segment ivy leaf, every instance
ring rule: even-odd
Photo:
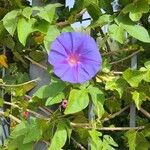
[[[108,59],[103,59],[102,68],[102,72],[107,73],[109,73],[111,68],[111,66]]]
[[[141,18],[143,13],[147,13],[149,11],[149,7],[148,2],[147,0],[141,0],[143,1],[139,0],[138,1],[134,1],[134,2],[127,5],[126,6],[122,11],[124,12],[122,13],[128,13],[129,11],[129,16],[131,20],[136,21],[140,20],[140,18]]]
[[[50,45],[56,38],[60,33],[60,32],[57,28],[56,26],[49,26],[48,32],[47,33],[45,37],[44,38],[44,44],[45,48],[47,51],[48,53],[50,49]]]
[[[89,86],[88,89],[90,96],[91,94],[91,99],[95,107],[95,110],[98,117],[101,118],[105,111],[103,106],[104,104],[105,99],[104,94],[99,88],[91,86]]]
[[[135,102],[136,106],[138,109],[139,110],[143,101],[145,101],[147,96],[146,95],[144,92],[140,92],[134,91],[135,92],[131,92],[133,101]]]
[[[103,144],[100,138],[102,136],[101,132],[99,132],[95,130],[90,130],[92,131],[88,131],[90,136],[90,140],[91,150],[95,150],[102,149],[102,144]]]
[[[138,25],[123,25],[122,27],[132,36],[137,39],[143,42],[150,43],[150,37],[147,30],[142,26]]]
[[[146,72],[135,70],[127,69],[123,74],[123,78],[133,87],[138,87],[139,84],[142,80],[145,73]]]
[[[132,21],[136,21],[140,20],[141,16],[142,18],[142,13],[136,13],[138,12],[134,13],[130,12],[129,15],[129,16]]]
[[[111,15],[106,14],[101,16],[98,18],[99,19],[95,21],[88,27],[93,28],[101,26],[99,27],[101,27],[109,23],[113,20],[111,16]]]
[[[25,7],[22,12],[22,15],[28,19],[30,19],[30,17],[32,14],[32,8],[30,7]]]
[[[122,26],[119,26],[115,24],[113,24],[109,26],[109,33],[110,37],[122,44],[124,43],[125,39],[125,31]]]
[[[4,100],[0,97],[0,107],[3,107]]]
[[[5,15],[3,19],[3,24],[7,31],[13,36],[14,33],[17,27],[18,19],[17,17],[20,11],[21,10],[14,10],[10,12]]]
[[[63,100],[62,99],[66,98],[65,97],[64,93],[60,92],[62,93],[60,93],[54,97],[52,98],[53,97],[48,98],[45,105],[48,106],[59,103]]]
[[[33,25],[36,21],[36,19],[32,18],[29,20],[26,19],[22,17],[22,18],[19,19],[17,27],[18,35],[18,37],[21,44],[22,42],[23,46],[25,46],[27,37],[29,36],[29,34],[33,32],[34,31],[36,30],[33,29]]]
[[[126,136],[128,140],[129,148],[131,150],[135,150],[136,146],[136,145],[137,131],[132,130],[128,131],[125,133],[125,138]]]
[[[2,54],[1,56],[0,54],[0,65],[5,66],[3,67],[8,68],[7,59],[7,57],[6,56]]]
[[[56,96],[58,96],[56,95],[63,91],[66,86],[67,85],[63,82],[59,80],[55,80],[57,81],[53,81],[50,85],[45,85],[38,89],[34,95],[34,96],[38,96],[36,97],[43,99],[44,98],[48,98],[49,97],[50,98],[51,96],[51,99]]]
[[[91,0],[93,1],[89,0],[84,0],[84,5],[87,9],[88,12],[93,19],[93,20],[97,20],[99,16],[101,13],[99,7],[99,1],[97,0]]]
[[[139,40],[146,43],[150,43],[150,37],[148,32],[143,26],[139,25],[136,24],[129,19],[127,15],[120,14],[115,20],[115,22],[129,33],[130,35]]]
[[[87,89],[83,89],[79,90],[73,89],[70,93],[69,97],[68,104],[67,108],[66,108],[64,113],[67,114],[72,114],[80,111],[84,109],[88,106],[89,102],[88,92]]]
[[[51,24],[53,20],[55,15],[55,11],[57,7],[61,7],[63,5],[59,3],[54,3],[56,4],[51,4],[47,5],[44,7],[42,7],[37,10],[39,10],[39,14],[38,12],[37,15]]]
[[[110,136],[109,135],[105,135],[103,136],[103,149],[107,149],[107,150],[115,150],[115,148],[114,147],[118,147],[118,144],[113,140],[113,138]],[[113,147],[113,146],[115,146]]]
[[[61,150],[61,148],[65,145],[67,138],[67,131],[65,126],[62,122],[61,124],[59,123],[57,127],[57,129],[53,137],[49,148],[47,149],[50,150]]]
[[[127,87],[127,85],[124,79],[120,78],[116,80],[117,79],[115,79],[111,81],[107,81],[105,87],[106,90],[112,90],[112,91],[116,90],[118,93],[120,98],[121,98],[124,91]]]
[[[26,127],[27,129],[27,133],[25,135],[23,142],[23,144],[29,143],[33,141],[38,141],[42,136],[42,132],[36,119],[32,118],[31,118],[29,123],[28,123]]]

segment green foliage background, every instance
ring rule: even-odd
[[[0,0],[0,56],[4,58],[2,54],[6,55],[8,60],[8,69],[4,63],[7,63],[5,59],[1,59],[1,65],[0,72],[1,76],[0,83],[0,94],[9,93],[11,96],[10,109],[0,113],[5,116],[11,118],[11,132],[9,137],[5,142],[1,149],[16,150],[32,150],[36,142],[43,141],[47,146],[49,150],[72,149],[70,150],[80,149],[85,150],[90,142],[91,150],[124,150],[128,149],[133,150],[146,150],[150,149],[150,128],[149,124],[150,114],[148,113],[150,105],[150,49],[150,38],[149,34],[150,30],[150,21],[149,17],[150,9],[150,0],[118,0],[118,4],[113,4],[114,0],[76,0],[72,10],[59,3],[52,3],[42,0],[43,6],[38,6],[31,7],[26,0]],[[91,17],[91,23],[87,28],[81,29],[81,32],[86,32],[95,38],[99,46],[99,50],[102,55],[103,61],[101,70],[95,78],[83,84],[73,84],[65,83],[56,77],[53,73],[53,69],[48,63],[43,66],[40,64],[49,51],[49,45],[60,33],[73,31],[71,24],[78,21],[83,22],[82,14],[87,10]],[[30,80],[29,75],[29,68],[31,62],[46,70],[50,76],[51,82],[41,87],[34,93],[32,97],[28,96],[28,92],[36,86],[36,80]],[[129,126],[129,104],[134,103],[136,107],[136,124],[137,128],[123,128]],[[88,116],[88,108],[92,101],[94,108],[95,118],[89,121]],[[137,70],[131,69],[131,58],[137,54]],[[62,99],[68,99],[68,105],[66,109],[61,108],[61,103]],[[0,101],[1,106],[6,103],[1,95]],[[30,118],[25,117],[24,111],[30,112]],[[103,27],[108,28],[104,33]],[[116,127],[121,127],[118,132]],[[5,72],[5,76],[1,75]]]

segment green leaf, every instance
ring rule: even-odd
[[[89,27],[93,28],[101,26],[99,27],[101,27],[109,23],[113,20],[111,16],[112,15],[108,15],[106,14],[101,16],[97,19],[99,20],[97,20],[90,25]]]
[[[61,32],[73,32],[75,30],[70,26],[66,26],[68,27],[64,27]]]
[[[84,0],[84,7],[86,7],[88,12],[93,19],[93,20],[97,20],[99,16],[101,13],[99,7],[99,1],[97,0],[91,0],[93,1],[89,0]]]
[[[123,13],[129,13],[127,12],[138,13],[147,13],[149,11],[149,7],[148,2],[147,0],[136,0],[138,1],[134,1],[134,2],[129,4],[123,9]]]
[[[48,98],[45,105],[48,106],[55,104],[60,103],[65,97],[64,93],[59,93],[59,94],[52,98],[53,97]]]
[[[58,124],[57,129],[53,137],[49,148],[47,149],[50,150],[61,150],[61,148],[65,145],[67,138],[67,132],[66,128],[64,124]]]
[[[144,66],[148,69],[150,69],[150,61],[148,61],[144,63]]]
[[[125,39],[125,31],[122,26],[119,26],[115,24],[113,24],[109,26],[109,33],[110,37],[122,44],[124,43]]]
[[[142,13],[136,13],[138,12],[135,13],[131,12],[130,11],[129,16],[132,21],[136,21],[140,20],[141,16],[142,18]]]
[[[22,15],[28,19],[30,19],[30,17],[32,14],[32,8],[30,7],[25,7],[22,12]]]
[[[103,138],[103,149],[106,150],[104,149],[111,150],[116,150],[113,148],[116,147],[118,147],[118,144],[114,141],[112,137],[108,135],[104,135]],[[114,147],[112,147],[113,145]]]
[[[26,127],[27,129],[27,134],[26,132],[25,137],[23,141],[23,144],[29,143],[33,141],[38,141],[42,136],[42,131],[41,131],[39,126],[37,120],[33,118],[30,118],[30,122],[28,123]]]
[[[56,95],[63,91],[66,86],[66,84],[60,80],[55,80],[57,81],[53,81],[50,85],[45,85],[38,89],[34,95],[34,96],[38,96],[36,97],[43,99],[44,98],[48,98],[49,96],[49,100],[51,96],[51,99],[55,97],[56,96],[58,96]]]
[[[48,52],[49,52],[51,43],[53,42],[60,33],[60,32],[57,28],[56,26],[50,26],[46,35],[44,38],[44,45],[47,51]]]
[[[25,122],[21,122],[21,123],[17,125],[13,131],[11,133],[10,137],[14,139],[16,139],[16,138],[26,134],[27,132],[26,123]]]
[[[134,91],[135,92],[131,92],[133,101],[135,102],[136,106],[138,109],[139,110],[143,101],[145,101],[147,97],[145,93],[144,92],[140,92]]]
[[[123,25],[122,27],[132,36],[137,39],[143,42],[150,43],[150,37],[147,30],[142,26],[138,25]]]
[[[5,15],[3,19],[3,24],[7,31],[13,36],[14,33],[17,27],[18,19],[17,17],[20,11],[21,10],[14,10],[10,12]]]
[[[68,105],[64,113],[67,114],[72,114],[80,111],[84,109],[88,106],[89,102],[88,92],[87,89],[83,89],[79,90],[73,89],[70,93],[68,103]]]
[[[4,99],[0,97],[0,107],[3,107],[4,100],[2,100]]]
[[[143,42],[150,43],[150,37],[148,32],[143,26],[139,25],[136,24],[129,19],[127,15],[120,14],[115,20],[116,23],[124,29],[132,36],[137,39]]]
[[[22,17],[22,18],[19,19],[17,27],[19,41],[25,46],[27,37],[28,37],[30,33],[33,33],[31,32],[35,31],[32,26],[33,26],[33,25],[36,21],[36,19],[32,18],[29,20],[26,19]]]
[[[38,9],[40,10],[39,13],[37,15],[51,24],[53,20],[55,15],[55,11],[57,7],[61,7],[63,5],[59,3],[54,3],[56,4],[51,4],[44,6],[46,7],[40,8]]]
[[[131,130],[129,132],[128,130],[125,134],[126,138],[127,136],[129,146],[129,150],[135,150],[136,146],[136,145],[137,131]]]
[[[113,92],[115,89],[118,93],[120,98],[121,98],[124,91],[127,87],[127,85],[124,79],[120,78],[118,79],[114,79],[111,81],[107,81],[105,87],[106,90],[112,90]]]
[[[90,140],[91,150],[95,150],[102,149],[102,145],[103,147],[102,143],[103,144],[100,138],[102,136],[101,132],[99,132],[95,130],[90,130],[92,131],[88,131],[90,136]]]
[[[96,114],[97,114],[98,118],[101,118],[105,111],[103,106],[104,104],[105,99],[104,94],[99,88],[91,86],[89,86],[88,89],[90,96],[91,94],[91,99],[94,105]]]
[[[133,87],[138,87],[139,84],[142,80],[144,76],[145,72],[136,70],[127,69],[123,74],[123,78]]]
[[[109,60],[104,58],[103,60],[102,67],[102,72],[107,73],[109,73],[111,68],[111,66]]]

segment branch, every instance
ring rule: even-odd
[[[68,21],[61,21],[63,22],[58,22],[56,25],[60,27],[62,27],[72,24]],[[76,15],[75,18],[76,19],[80,18],[86,11],[86,9],[84,9]]]
[[[33,82],[36,82],[40,80],[40,78],[35,78],[37,79],[30,80],[30,81],[19,84],[14,85],[4,84],[0,84],[0,86],[11,87],[16,87],[23,86],[27,84],[29,84]]]
[[[31,63],[36,65],[41,68],[45,70],[47,70],[47,67],[33,60],[27,56],[23,56],[31,62]]]
[[[79,143],[72,137],[71,138],[72,140],[77,146],[78,147],[82,150],[87,150]]]
[[[9,113],[8,117],[13,120],[17,122],[17,123],[21,123],[21,120],[14,116],[10,114]],[[1,111],[0,110],[0,115],[1,115],[5,116],[5,112]]]
[[[140,110],[144,115],[150,119],[150,113],[145,110],[146,109],[140,108]]]
[[[29,109],[27,109],[25,110],[32,114],[36,117],[42,119],[48,120],[49,118],[46,117],[36,112]],[[12,106],[21,110],[24,110],[22,108],[17,105],[10,102],[8,102],[4,101],[4,105],[5,104]]]
[[[94,129],[99,130],[112,131],[116,131],[131,130],[140,130],[145,128],[145,126],[133,127],[103,127],[97,128],[99,127],[94,128],[90,126],[90,125],[89,123],[87,127],[87,124],[82,124],[72,123],[71,121],[71,126],[76,128],[80,127],[86,129]]]
[[[111,65],[119,63],[130,58],[140,52],[142,50],[139,50],[135,52],[130,55],[129,55],[126,57],[120,60],[116,61],[110,63]]]
[[[125,107],[119,111],[111,115],[106,118],[105,118],[101,121],[104,122],[114,118],[119,115],[123,112],[129,108],[129,105]]]

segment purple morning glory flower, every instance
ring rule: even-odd
[[[63,33],[55,39],[51,46],[51,50],[49,54],[48,59],[49,63],[54,66],[54,73],[64,81],[67,81],[73,83],[81,83],[89,80],[96,75],[100,68],[102,60],[96,43],[92,37],[83,33],[77,32],[65,32],[67,33]]]

